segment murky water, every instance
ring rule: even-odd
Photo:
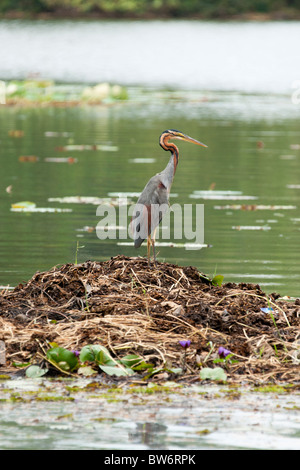
[[[0,449],[99,449],[140,450],[159,449],[163,450],[212,449],[239,449],[300,450],[300,398],[299,393],[259,392],[254,389],[236,388],[215,385],[205,386],[178,387],[169,385],[166,392],[150,394],[146,392],[147,388],[143,387],[144,392],[138,387],[122,391],[99,388],[89,380],[61,381],[20,379],[2,382],[0,390],[1,408],[0,433]]]

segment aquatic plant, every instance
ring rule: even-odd
[[[231,351],[223,347],[219,347],[218,352],[219,357],[221,358],[225,358],[229,355],[232,354]]]
[[[190,340],[182,340],[178,342],[180,343],[179,344],[185,349],[186,349],[190,346],[191,342]]]

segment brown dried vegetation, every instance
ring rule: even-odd
[[[116,358],[129,354],[140,354],[145,360],[158,366],[179,367],[182,362],[183,351],[178,341],[185,339],[191,340],[191,345],[187,352],[185,374],[178,379],[187,382],[199,380],[199,366],[214,367],[213,361],[217,356],[218,347],[223,346],[234,353],[234,357],[238,362],[224,365],[229,381],[243,383],[299,383],[300,359],[300,300],[281,300],[278,294],[265,295],[259,285],[227,283],[221,286],[215,286],[193,267],[181,267],[166,263],[158,263],[156,267],[149,268],[146,259],[138,257],[132,258],[118,256],[104,262],[87,262],[80,264],[67,264],[42,273],[38,272],[24,285],[20,284],[12,291],[3,290],[0,296],[0,340],[5,341],[7,366],[11,366],[13,362],[33,360],[42,345],[47,348],[47,342],[55,342],[68,349],[79,349],[88,344],[101,344],[107,347]],[[273,307],[272,314],[262,312],[261,307]]]

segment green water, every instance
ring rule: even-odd
[[[84,231],[84,226],[95,227],[99,221],[96,213],[97,205],[50,202],[48,198],[61,198],[69,196],[107,197],[110,192],[140,192],[149,178],[163,169],[169,157],[157,144],[161,132],[168,128],[178,129],[208,144],[207,149],[180,142],[180,161],[172,188],[173,197],[170,203],[189,204],[204,204],[204,219],[205,243],[212,247],[198,250],[187,250],[183,248],[159,247],[159,260],[186,265],[192,264],[208,275],[223,274],[226,281],[260,283],[267,292],[276,291],[283,295],[299,296],[299,268],[300,254],[298,245],[300,224],[299,207],[300,189],[287,187],[299,184],[300,133],[299,128],[299,108],[290,104],[290,97],[274,97],[264,104],[261,97],[230,94],[207,94],[204,101],[202,93],[174,93],[149,91],[137,99],[133,93],[127,103],[111,106],[67,108],[20,108],[0,107],[0,145],[1,185],[0,208],[1,219],[0,234],[0,285],[14,285],[27,280],[38,270],[46,270],[55,265],[75,261],[77,242],[79,242],[78,263],[87,260],[105,260],[118,254],[133,255],[146,253],[145,246],[136,251],[132,246],[118,245],[118,240],[98,240],[95,231]],[[218,200],[190,199],[193,191],[209,189],[213,183],[214,190],[239,191],[244,196],[256,197],[257,199],[229,200],[222,198]],[[11,204],[21,201],[32,201],[38,207],[71,209],[71,212],[47,213],[33,213],[11,212]],[[56,148],[67,144],[104,145],[117,147],[116,151],[106,150],[60,151]],[[215,207],[238,204],[277,205],[281,208],[258,210],[219,209]],[[78,160],[73,164],[49,162],[45,159],[71,157]],[[15,129],[24,131],[24,137],[11,137],[8,132]],[[39,161],[19,161],[21,156],[37,156]],[[134,163],[135,158],[156,159],[147,163]],[[65,133],[49,137],[49,132]],[[263,149],[257,146],[258,140],[263,142]],[[266,228],[254,231],[253,226]],[[232,227],[244,227],[241,231]]]

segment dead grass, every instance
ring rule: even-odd
[[[75,265],[69,264],[36,274],[24,285],[19,285],[11,292],[3,290],[0,296],[0,339],[6,343],[6,368],[10,369],[13,362],[32,361],[42,345],[47,348],[47,342],[56,342],[67,349],[80,349],[87,344],[101,344],[107,347],[116,358],[131,353],[140,354],[145,360],[158,366],[179,367],[182,362],[183,351],[178,342],[184,339],[191,339],[191,345],[187,352],[186,375],[179,379],[187,382],[199,380],[199,363],[207,367],[214,367],[213,361],[217,356],[218,347],[223,346],[233,352],[238,363],[224,364],[229,381],[243,383],[286,383],[299,384],[300,358],[300,300],[280,300],[278,294],[266,295],[258,285],[229,283],[222,286],[214,286],[193,267],[181,267],[166,263],[158,263],[158,267],[149,269],[144,258],[118,256],[104,262],[87,262]],[[260,307],[273,307],[272,314],[262,312]],[[208,355],[212,345],[213,353]]]

